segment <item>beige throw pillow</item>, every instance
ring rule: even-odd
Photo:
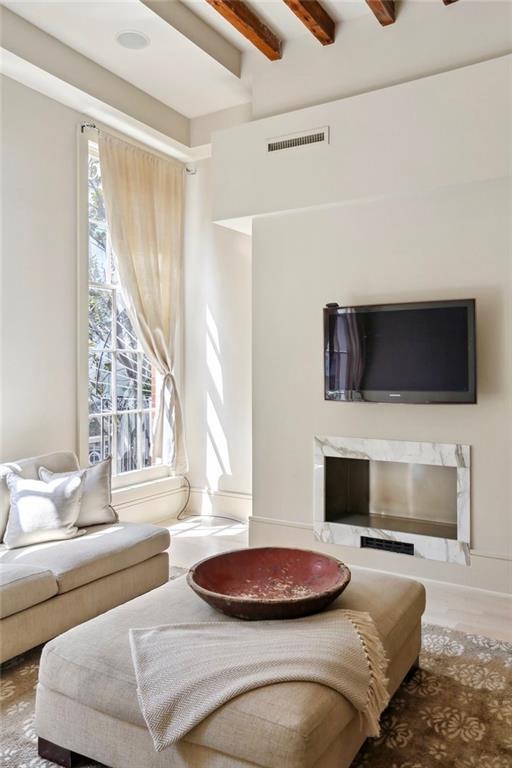
[[[109,524],[118,522],[117,514],[111,505],[111,459],[110,457],[80,472],[84,473],[84,489],[81,502],[80,510],[76,524],[79,528],[101,524]],[[59,478],[72,477],[77,472],[63,473],[54,473],[44,467],[39,467],[39,478],[46,482]]]
[[[80,503],[84,485],[83,473],[73,473],[72,477],[58,478],[48,483],[37,480],[23,478],[15,473],[9,473],[5,479],[10,492],[10,510],[4,540],[6,547],[12,549],[50,541],[69,539],[81,534],[75,524],[80,510]]]

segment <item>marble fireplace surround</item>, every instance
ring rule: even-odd
[[[327,543],[359,547],[361,536],[414,544],[414,555],[421,558],[437,560],[470,566],[470,447],[466,445],[328,436],[314,436],[314,535],[317,540]],[[333,457],[449,467],[455,467],[457,478],[457,539],[449,539],[406,532],[388,530],[326,521],[324,509],[325,501],[324,489],[325,457]]]

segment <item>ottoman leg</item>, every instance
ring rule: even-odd
[[[406,680],[413,676],[416,671],[420,668],[420,665],[419,656],[418,656],[411,666],[407,673],[406,674],[405,678]]]
[[[65,768],[72,768],[80,758],[80,756],[58,745],[57,745],[40,737],[38,739],[38,753],[40,757],[61,766]]]

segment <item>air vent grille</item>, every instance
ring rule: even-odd
[[[274,138],[267,141],[267,152],[269,153],[320,143],[329,141],[328,127],[307,132]]]
[[[371,548],[384,551],[388,551],[410,555],[414,555],[414,544],[406,542],[402,542],[389,540],[385,540],[371,537],[361,536],[360,539],[360,548]]]

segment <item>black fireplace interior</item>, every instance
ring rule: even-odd
[[[351,516],[369,516],[370,510],[370,482],[369,461],[365,460],[333,457],[325,457],[325,519],[329,522],[347,522],[346,517]]]

